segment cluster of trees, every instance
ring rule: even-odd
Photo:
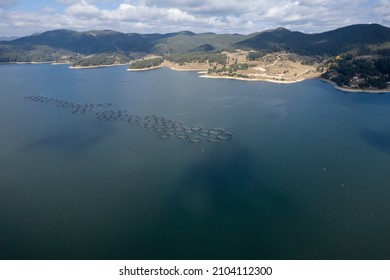
[[[324,56],[333,56],[356,49],[361,51],[361,55],[367,54],[368,55],[373,53],[372,46],[381,46],[389,43],[390,29],[386,27],[376,24],[362,24],[349,26],[326,32],[313,34],[307,34],[299,32],[294,32],[281,28],[252,35],[236,44],[239,48],[259,50],[269,49],[273,51],[280,51],[282,50],[303,55],[313,56],[317,55]]]
[[[147,59],[136,61],[130,64],[129,69],[144,69],[159,66],[164,60],[163,58],[159,57],[155,58]]]
[[[213,52],[193,52],[191,53],[173,54],[162,57],[140,60],[132,63],[129,67],[131,69],[143,69],[158,66],[165,60],[181,65],[185,65],[187,63],[205,63],[222,65],[226,65],[227,61],[227,56],[224,54]]]
[[[226,65],[227,61],[227,56],[228,55],[215,52],[191,52],[193,53],[174,54],[165,56],[164,58],[169,61],[176,63],[180,65],[184,65],[185,63],[189,63],[193,62],[198,63],[207,63],[205,62],[211,63],[209,64],[216,63],[222,65]]]
[[[271,51],[264,50],[260,50],[262,51],[250,51],[247,56],[247,60],[252,61],[256,61],[260,59],[264,56],[270,52]]]
[[[223,67],[219,68],[216,67],[218,66],[214,66],[213,68],[208,69],[208,74],[216,74],[223,73],[227,71],[227,67],[224,65]]]
[[[375,61],[375,67],[379,72],[383,74],[390,75],[390,56],[386,57],[384,57],[379,59]]]
[[[84,67],[93,66],[108,65],[123,64],[127,63],[129,60],[129,58],[123,54],[118,53],[114,54],[109,54],[103,53],[105,54],[98,54],[80,58],[75,60],[73,64],[73,66],[77,66]]]
[[[225,64],[223,67],[219,68],[218,68],[215,66],[212,68],[208,70],[208,74],[220,74],[224,75],[241,77],[245,78],[249,77],[247,75],[239,73],[236,73],[238,69],[239,70],[247,70],[252,65],[245,63],[235,63],[233,64],[232,64],[228,67],[227,68]]]
[[[347,86],[356,85],[361,88],[374,88],[383,89],[387,87],[387,82],[390,82],[390,57],[385,57],[374,59],[354,58],[352,54],[346,54],[343,58],[333,62],[333,64],[328,71],[321,76],[326,79],[329,79],[335,82],[340,86]]]
[[[47,46],[18,47],[14,47],[7,45],[0,45],[0,63],[25,62],[38,62],[57,61],[61,61],[65,57],[68,59],[74,59],[75,55],[74,53],[64,50],[60,50],[62,49],[57,50]]]
[[[238,70],[245,70],[249,69],[250,65],[247,63],[235,63],[231,65],[230,64],[230,68],[229,71],[234,72]]]

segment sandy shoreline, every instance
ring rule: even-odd
[[[204,69],[183,69],[173,68],[165,66],[155,66],[157,67],[152,67],[144,69],[127,69],[127,71],[132,72],[139,72],[158,69],[164,68],[167,68],[174,71],[180,71],[184,72],[197,71],[201,71]]]
[[[130,63],[126,63],[122,64],[116,64],[106,65],[90,66],[70,66],[69,69],[90,69],[99,68],[108,67],[123,66],[127,65]]]
[[[135,72],[140,71],[145,71],[158,69],[163,68],[167,68],[174,71],[198,71],[199,74],[203,74],[198,77],[204,78],[217,79],[228,79],[246,81],[264,81],[274,83],[285,84],[289,84],[296,83],[306,80],[304,79],[299,79],[291,81],[285,81],[262,78],[246,78],[231,76],[226,76],[208,75],[204,68],[194,68],[190,69],[178,68],[170,66],[164,65],[160,65],[152,67],[148,68],[132,69],[127,69],[127,71],[131,71]]]
[[[225,79],[245,81],[251,81],[258,82],[260,81],[281,84],[292,84],[301,82],[306,80],[316,78],[314,79],[319,79],[332,85],[337,89],[341,91],[347,92],[364,93],[386,93],[390,92],[390,89],[379,90],[366,90],[356,89],[344,88],[339,86],[335,83],[331,81],[324,79],[320,77],[309,77],[305,79],[301,79],[285,81],[273,79],[259,78],[246,78],[230,76],[226,76],[208,75],[204,69],[182,69],[169,66],[165,65],[156,66],[144,69],[127,69],[127,71],[145,71],[157,69],[162,68],[168,68],[175,71],[198,71],[198,73],[202,75],[198,76],[201,78],[218,79]]]
[[[390,93],[390,88],[384,89],[356,89],[341,87],[339,86],[335,83],[329,80],[324,79],[322,78],[318,78],[321,80],[332,85],[338,90],[345,92],[360,93]]]
[[[22,64],[20,65],[25,64],[52,64],[56,62],[54,61],[47,61],[43,62],[4,62],[0,63],[1,64]]]
[[[357,89],[341,87],[335,83],[329,80],[324,79],[320,77],[309,77],[305,79],[301,79],[285,81],[273,79],[261,78],[247,78],[231,76],[226,76],[208,75],[205,68],[178,68],[171,65],[166,65],[166,64],[148,68],[136,69],[127,69],[127,71],[133,72],[153,70],[163,68],[168,68],[174,71],[198,71],[199,76],[200,78],[219,79],[225,79],[245,81],[260,81],[273,83],[284,84],[289,84],[298,83],[310,79],[315,78],[330,84],[338,90],[345,92],[360,93],[390,93],[390,88],[384,89]],[[71,64],[65,62],[48,61],[44,62],[12,62],[0,63],[1,64],[43,64],[60,65]],[[103,65],[95,66],[69,66],[69,69],[90,69],[108,67],[122,66],[129,65],[129,63],[122,64]]]
[[[127,71],[145,71],[157,69],[162,68],[168,68],[175,71],[205,71],[206,74],[208,69],[209,69],[209,65],[206,63],[187,63],[183,65],[178,65],[174,63],[168,61],[164,61],[159,65],[146,68],[141,68],[127,69]]]
[[[69,62],[55,62],[51,63],[51,65],[71,65],[71,63]]]
[[[152,66],[154,67],[144,68],[128,68],[127,71],[134,72],[136,72],[147,71],[156,69],[163,68],[162,66]]]
[[[291,84],[301,82],[305,80],[306,79],[302,79],[291,81],[285,81],[269,79],[255,78],[246,78],[230,76],[225,76],[207,75],[208,74],[204,75],[198,76],[202,78],[221,79],[228,79],[246,81],[262,81],[274,83],[283,84]]]

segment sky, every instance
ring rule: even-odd
[[[260,0],[132,0],[0,0],[0,37],[17,36],[23,36],[55,29],[69,29],[81,31],[108,29],[129,33],[166,33],[187,30],[199,33],[204,32],[248,34],[278,27],[283,27],[293,30],[309,33],[323,32],[347,25],[362,23],[378,23],[390,27],[390,0],[360,0],[352,1],[340,0],[336,1],[322,0],[280,0],[276,1]]]

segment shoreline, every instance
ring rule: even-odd
[[[130,64],[128,63],[124,63],[122,64],[116,64],[104,65],[88,66],[69,66],[69,69],[75,69],[77,70],[82,69],[86,69],[103,68],[107,67],[124,66]],[[64,64],[66,64],[65,62]]]
[[[208,75],[204,68],[191,69],[187,69],[177,68],[171,66],[165,65],[161,65],[148,68],[141,68],[131,69],[127,68],[126,71],[133,72],[146,71],[158,69],[163,68],[167,68],[174,71],[196,71],[200,74],[199,78],[220,79],[225,79],[245,81],[263,82],[267,82],[281,84],[289,84],[298,83],[306,80],[315,78],[332,85],[335,88],[340,91],[354,93],[390,93],[390,88],[384,89],[360,89],[340,87],[335,83],[329,80],[319,77],[310,77],[302,79],[293,80],[285,81],[270,79],[262,78],[246,78],[230,76],[226,76]],[[121,64],[102,65],[94,66],[70,66],[67,68],[76,70],[85,69],[91,69],[108,67],[123,66],[131,64],[129,63],[125,63]],[[66,62],[46,61],[44,62],[5,62],[0,64],[41,64],[62,65],[71,64]]]
[[[341,87],[339,86],[335,83],[329,80],[327,80],[323,78],[318,78],[322,81],[326,83],[330,84],[335,88],[340,91],[354,93],[390,93],[390,88],[384,89],[358,89]]]
[[[221,79],[241,80],[242,81],[262,81],[281,84],[289,84],[301,82],[305,80],[307,80],[305,79],[300,79],[288,81],[275,80],[271,79],[261,78],[246,78],[230,76],[225,76],[209,75],[206,70],[202,68],[194,69],[184,69],[172,67],[165,65],[160,65],[158,66],[154,66],[149,68],[145,68],[127,69],[127,71],[135,72],[153,70],[163,68],[167,68],[174,71],[197,71],[200,75],[201,73],[200,78]],[[314,77],[310,77],[309,79],[313,78]]]
[[[158,69],[163,68],[167,68],[174,71],[198,71],[198,73],[203,75],[198,76],[201,78],[218,79],[225,79],[245,81],[262,82],[267,82],[281,84],[292,84],[302,82],[306,80],[313,79],[318,79],[324,82],[331,84],[336,89],[344,92],[363,93],[390,93],[390,88],[386,89],[354,89],[341,87],[332,81],[326,80],[320,77],[310,77],[301,79],[285,81],[271,79],[261,78],[246,78],[230,76],[226,76],[208,75],[204,69],[181,69],[172,67],[165,65],[160,65],[152,67],[141,69],[127,69],[127,71],[145,71]]]
[[[51,63],[51,65],[71,65],[71,63],[69,62],[55,62]]]
[[[126,70],[130,72],[139,72],[153,70],[161,68],[163,68],[163,66],[162,66],[158,65],[160,66],[155,66],[147,68],[127,68]]]
[[[203,72],[207,73],[207,70],[204,69],[206,68],[179,68],[168,65],[163,63],[163,64],[160,65],[147,68],[134,68],[132,69],[128,68],[127,71],[134,72],[142,71],[146,71],[158,69],[163,68],[167,68],[174,71],[184,71],[182,72],[190,71],[195,71],[199,72],[200,71],[205,71]]]
[[[52,64],[57,62],[55,61],[45,61],[43,62],[1,62],[0,64],[21,64],[19,65],[28,64]]]
[[[205,74],[207,75],[202,75],[198,77],[204,78],[217,79],[228,79],[245,81],[262,82],[260,81],[267,82],[282,84],[290,84],[302,82],[302,81],[307,80],[307,79],[303,79],[288,81],[275,80],[271,79],[253,78],[246,78],[230,76],[221,76],[211,75]],[[313,77],[309,77],[311,78],[307,78],[310,79]]]

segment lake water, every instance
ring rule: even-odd
[[[390,259],[390,94],[370,94],[344,93],[319,80],[309,80],[296,84],[278,84],[218,79],[203,79],[193,72],[177,72],[165,69],[142,72],[127,72],[125,67],[78,70],[70,70],[64,65],[0,65],[0,259]],[[161,116],[188,127],[201,126],[205,129],[222,128],[232,133],[234,139],[212,143],[205,138],[198,144],[176,138],[162,139],[155,131],[126,122],[98,120],[95,112],[125,110],[132,114]],[[100,107],[84,114],[72,114],[72,109],[62,108],[53,103],[39,103],[23,97],[37,95],[79,103],[113,103],[110,107]]]

